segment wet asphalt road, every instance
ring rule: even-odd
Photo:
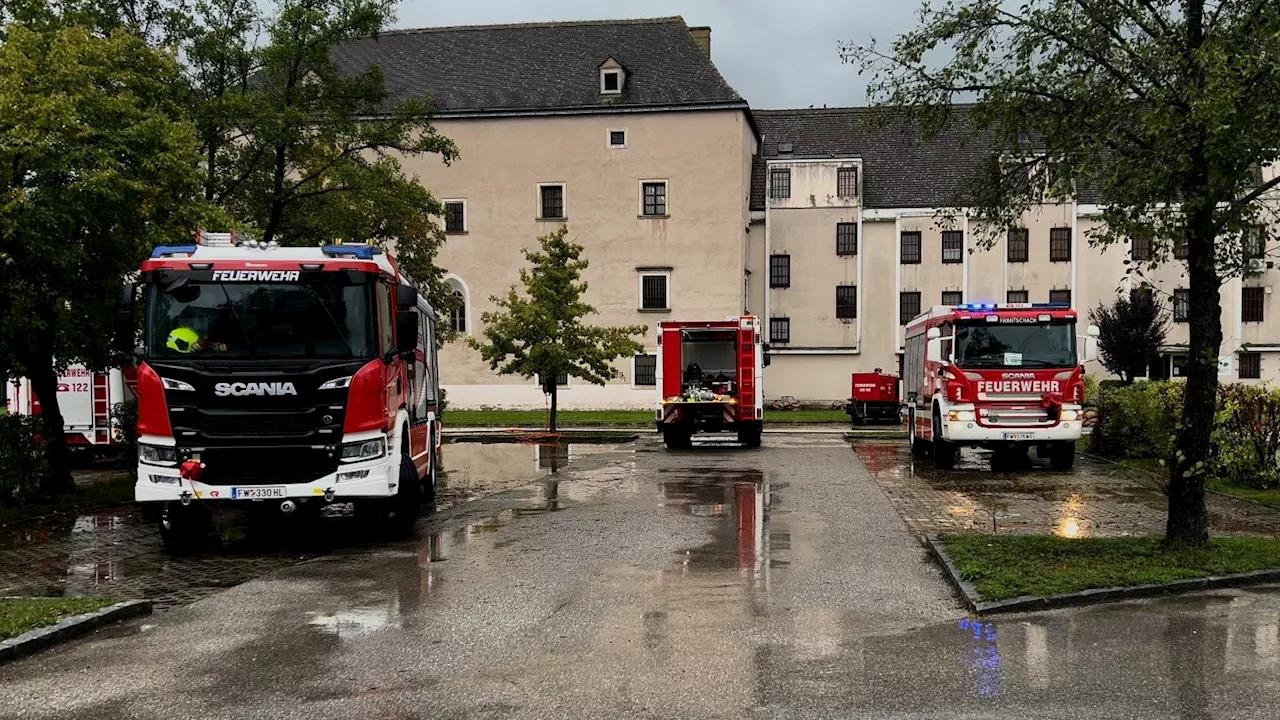
[[[889,717],[1056,718],[1273,718],[1280,703],[1280,588],[1215,593],[974,623],[964,613],[899,516],[849,447],[835,438],[769,438],[761,451],[708,448],[671,454],[648,442],[582,458],[537,484],[454,508],[420,524],[421,538],[398,545],[350,548],[273,573],[178,609],[0,668],[0,718],[802,718]]]

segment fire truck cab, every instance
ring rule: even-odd
[[[993,449],[992,463],[1026,453],[1032,446],[1059,471],[1073,467],[1076,441],[1081,437],[1084,392],[1082,359],[1077,353],[1077,313],[1066,304],[1008,304],[978,303],[953,307],[937,306],[913,319],[906,327],[903,363],[903,396],[911,449],[915,456],[932,455],[934,466],[942,470],[954,467],[960,446],[978,446]],[[1083,361],[1095,359],[1097,327],[1087,328]]]

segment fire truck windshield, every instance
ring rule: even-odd
[[[1043,368],[1072,367],[1077,364],[1075,321],[1065,320],[1056,322],[1027,324],[983,323],[962,324],[957,327],[955,333],[954,362],[960,367],[983,368]]]
[[[206,359],[221,358],[288,358],[343,359],[370,358],[376,354],[368,286],[325,283],[226,283],[194,281],[168,288],[153,285],[148,309],[146,350],[149,357]]]

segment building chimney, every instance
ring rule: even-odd
[[[689,27],[690,33],[695,40],[702,48],[709,58],[711,54],[711,28],[708,26]]]

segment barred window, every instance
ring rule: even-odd
[[[1242,292],[1242,302],[1241,321],[1246,322],[1264,322],[1264,315],[1265,289],[1261,287],[1243,287]]]
[[[1008,231],[1007,238],[1007,261],[1011,263],[1025,263],[1029,261],[1029,230],[1024,228],[1016,228]]]
[[[770,318],[770,343],[790,343],[790,318]]]
[[[1239,379],[1261,379],[1261,354],[1257,352],[1238,352],[1239,366]]]
[[[1175,289],[1173,296],[1173,318],[1175,322],[1188,322],[1189,318],[1189,289]]]
[[[917,291],[900,292],[900,325],[904,326],[921,313],[921,293]]]
[[[664,274],[647,274],[641,276],[641,310],[670,310],[669,297],[668,276]]]
[[[901,246],[901,264],[921,264],[921,233],[918,231],[901,232],[900,242]]]
[[[786,288],[790,287],[790,255],[772,255],[770,258],[770,288]]]
[[[1029,292],[1026,290],[1009,290],[1007,293],[1006,303],[1013,303],[1024,304],[1029,302]]]
[[[944,231],[942,234],[942,263],[961,263],[963,260],[963,231]]]
[[[447,201],[445,204],[445,233],[461,233],[465,232],[465,203],[461,201]]]
[[[1050,233],[1050,258],[1051,262],[1069,262],[1071,259],[1071,228],[1051,228]]]
[[[1266,257],[1266,243],[1265,228],[1258,226],[1254,226],[1246,229],[1242,238],[1242,249],[1245,260],[1256,259],[1260,259]]]
[[[836,251],[838,256],[849,256],[858,254],[858,247],[857,224],[852,222],[842,222],[837,224],[837,233],[836,237],[837,243]]]
[[[839,319],[855,319],[857,316],[857,286],[846,285],[836,286],[836,317]]]
[[[634,356],[634,384],[638,386],[656,386],[657,355],[652,354],[638,354]]]
[[[564,219],[564,185],[542,185],[540,189],[540,217],[546,219]]]
[[[1065,304],[1070,305],[1072,301],[1072,293],[1070,289],[1049,290],[1049,302],[1052,303]]]
[[[850,167],[837,169],[837,196],[843,198],[851,198],[857,196],[857,172],[856,168]]]
[[[1184,260],[1189,259],[1189,243],[1187,233],[1184,229],[1179,229],[1175,234],[1173,249],[1175,259]]]
[[[790,169],[776,169],[771,171],[770,176],[770,196],[774,199],[785,199],[790,198],[791,193],[790,176]]]
[[[945,306],[953,307],[963,303],[963,294],[959,291],[943,291],[941,294],[941,304]]]
[[[1153,239],[1151,233],[1143,233],[1133,237],[1132,241],[1131,256],[1133,260],[1142,262],[1151,261],[1153,256]]]

